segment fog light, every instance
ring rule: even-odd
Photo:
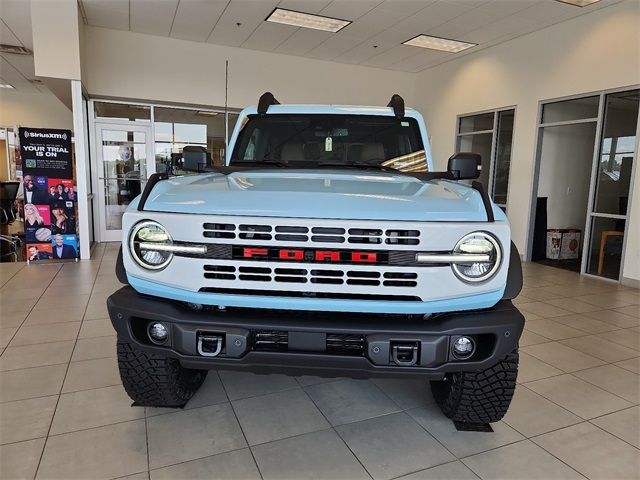
[[[167,340],[168,336],[168,331],[165,325],[159,322],[149,323],[148,330],[148,334],[151,341],[157,344],[162,344]]]
[[[453,352],[455,357],[459,359],[464,359],[470,357],[474,353],[475,349],[475,344],[472,338],[464,336],[456,338],[453,343]]]

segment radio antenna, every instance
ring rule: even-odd
[[[225,117],[225,157],[228,146],[228,71],[229,63],[228,58],[225,62],[225,103],[224,107]],[[226,164],[226,158],[225,161]]]

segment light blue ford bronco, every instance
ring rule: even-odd
[[[507,411],[515,388],[518,365],[518,342],[525,320],[511,302],[523,286],[520,257],[511,240],[509,221],[477,181],[482,159],[474,153],[458,153],[449,158],[447,171],[434,171],[425,123],[418,112],[405,108],[403,99],[395,94],[387,107],[319,105],[281,105],[267,92],[257,105],[242,110],[231,138],[224,167],[212,167],[194,149],[184,149],[183,168],[202,171],[197,175],[174,176],[154,174],[123,216],[123,241],[117,267],[118,278],[125,286],[108,298],[109,313],[118,337],[118,361],[124,388],[137,405],[183,407],[201,385],[209,369],[325,376],[420,378],[431,381],[432,394],[444,413],[459,424],[472,425],[499,421]]]

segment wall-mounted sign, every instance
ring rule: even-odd
[[[76,227],[77,196],[73,173],[71,131],[21,127],[19,131],[20,147],[23,174],[24,218],[27,260],[31,261],[55,259],[76,259],[78,255],[78,237]]]

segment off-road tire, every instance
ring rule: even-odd
[[[127,393],[136,405],[158,407],[183,407],[196,392],[203,382],[207,374],[207,370],[197,370],[184,368],[177,360],[159,355],[148,353],[125,341],[117,341],[117,353],[120,376]]]
[[[467,372],[449,373],[443,381],[431,381],[431,388],[435,401],[446,416],[457,422],[474,423],[490,423],[498,421],[506,414],[515,390],[519,357],[517,348],[498,363],[484,370],[473,372]]]

